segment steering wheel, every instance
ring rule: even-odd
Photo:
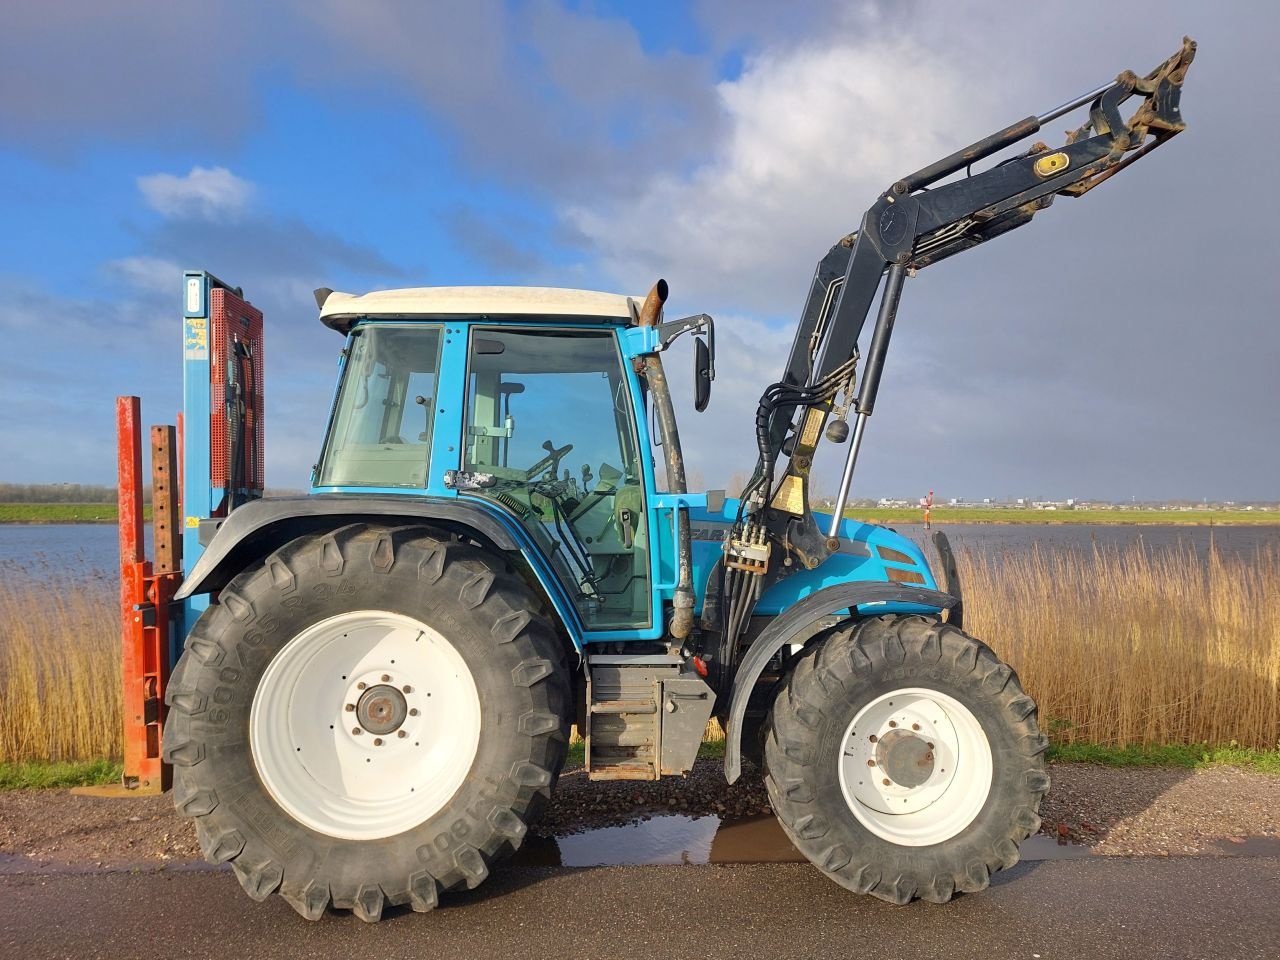
[[[546,440],[542,445],[543,449],[547,451],[547,455],[541,459],[525,472],[525,481],[530,481],[549,470],[554,477],[558,472],[560,462],[566,454],[573,450],[573,444],[568,444],[559,448],[555,447],[551,440]]]

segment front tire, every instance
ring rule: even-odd
[[[277,891],[304,917],[317,920],[330,904],[375,922],[387,902],[429,911],[443,890],[478,886],[495,862],[516,850],[546,801],[564,760],[568,734],[568,679],[559,642],[528,589],[498,557],[423,529],[355,525],[294,541],[231,582],[193,627],[168,687],[164,755],[174,767],[174,799],[179,812],[194,818],[202,850],[211,863],[230,862],[245,891],[259,901]]]
[[[1019,842],[1040,828],[1039,805],[1049,786],[1043,756],[1048,743],[1037,727],[1035,703],[1023,691],[1014,672],[981,643],[952,626],[920,616],[882,616],[837,629],[807,648],[780,687],[765,728],[765,782],[774,810],[794,845],[829,877],[849,889],[902,905],[916,897],[944,903],[956,892],[976,892],[987,887],[991,873],[1017,863]]]

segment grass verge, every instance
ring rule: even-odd
[[[120,781],[123,770],[122,763],[100,759],[91,761],[53,762],[30,761],[24,762],[0,762],[0,789],[63,788],[111,784]]]
[[[94,503],[84,504],[62,503],[0,503],[0,523],[116,523],[118,515],[117,503]],[[144,519],[150,519],[150,505],[144,507]]]
[[[1112,767],[1159,767],[1195,769],[1218,766],[1231,766],[1274,775],[1280,775],[1280,749],[1264,750],[1236,746],[1212,747],[1205,745],[1159,745],[1116,747],[1084,743],[1052,744],[1048,754],[1049,761],[1065,763],[1089,763]]]

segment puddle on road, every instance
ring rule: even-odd
[[[772,815],[723,820],[713,816],[659,815],[637,823],[599,828],[557,838],[529,837],[511,861],[512,865],[579,867],[626,865],[805,863],[805,858],[794,848]],[[108,866],[43,862],[16,852],[0,850],[0,876],[35,873],[180,872],[228,869],[199,862],[116,864]],[[1194,857],[1280,857],[1280,837],[1259,836],[1226,838],[1207,842]],[[1041,834],[1027,839],[1020,847],[1022,861],[1070,859],[1096,856],[1091,848],[1079,844],[1059,843],[1056,837]]]
[[[1280,837],[1261,837],[1240,837],[1218,840],[1213,843],[1212,847],[1208,852],[1213,855],[1226,856],[1280,856]]]
[[[512,862],[519,865],[581,867],[622,865],[804,863],[806,859],[793,847],[772,815],[725,820],[712,816],[661,815],[633,824],[600,828],[557,838],[528,838]],[[1249,837],[1215,841],[1200,850],[1199,856],[1280,856],[1280,837]],[[1023,861],[1070,859],[1096,856],[1090,847],[1071,843],[1061,844],[1054,836],[1038,835],[1027,839],[1020,848]]]
[[[633,824],[600,828],[557,838],[528,838],[513,862],[521,865],[580,867],[622,865],[693,864],[807,863],[786,837],[776,819],[770,815],[725,820],[712,816],[661,815]],[[1092,855],[1088,847],[1072,844],[1061,845],[1049,836],[1036,836],[1021,845],[1023,860],[1057,859]]]
[[[1092,849],[1080,844],[1064,843],[1049,835],[1039,834],[1028,838],[1019,846],[1020,858],[1025,861],[1071,859],[1094,856]]]

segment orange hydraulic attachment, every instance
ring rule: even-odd
[[[177,440],[174,426],[151,426],[152,482],[152,514],[155,562],[146,559],[143,532],[143,498],[141,455],[140,399],[133,396],[117,397],[118,490],[121,585],[124,774],[122,787],[130,793],[160,793],[170,787],[170,768],[161,760],[161,734],[165,712],[164,695],[171,665],[171,600],[181,582],[180,494],[178,489]]]

